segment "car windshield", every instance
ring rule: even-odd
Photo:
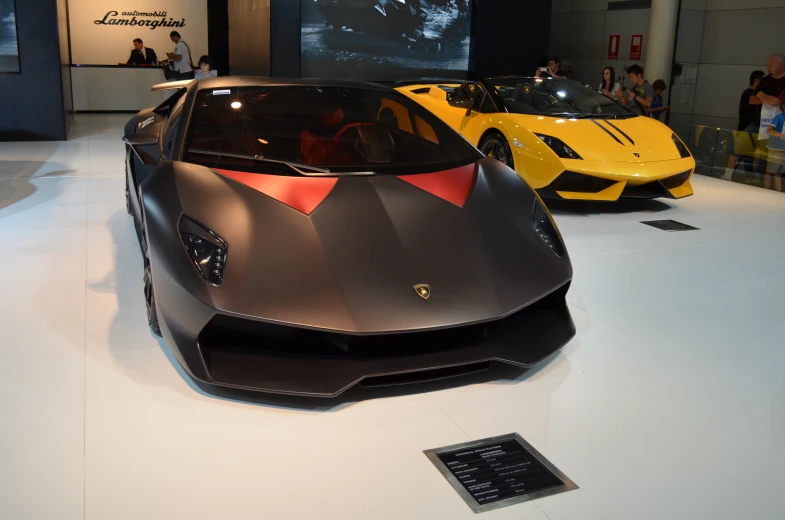
[[[453,168],[474,162],[482,156],[458,135],[429,112],[401,94],[391,90],[356,87],[299,86],[258,86],[205,89],[197,93],[187,136],[183,160],[216,168],[236,169],[240,167],[245,171],[289,175],[358,173],[389,174],[421,173]]]
[[[559,117],[603,117],[610,118],[635,117],[634,113],[600,93],[577,82],[563,79],[503,77],[487,79],[486,85],[493,87],[503,101],[508,112],[515,113]]]

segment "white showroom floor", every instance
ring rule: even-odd
[[[296,401],[208,392],[189,381],[166,347],[147,328],[142,290],[142,262],[124,205],[122,125],[127,116],[85,115],[74,120],[75,139],[66,143],[0,143],[0,511],[2,519],[467,519],[476,517],[423,454],[422,450],[513,432],[523,436],[581,487],[575,491],[481,514],[487,519],[670,519],[785,519],[785,495],[780,488],[785,472],[785,195],[702,177],[694,178],[695,196],[683,200],[557,207],[555,213],[572,257],[576,277],[567,299],[579,332],[560,354],[538,370],[470,381],[401,389],[331,401]],[[677,219],[702,230],[669,234],[638,223],[650,219]]]

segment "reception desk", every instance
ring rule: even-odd
[[[104,111],[133,112],[158,105],[171,95],[173,91],[150,91],[153,85],[166,82],[163,71],[160,67],[141,67],[110,65],[71,65],[71,72],[73,107],[76,112]]]

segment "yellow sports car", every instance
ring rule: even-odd
[[[598,92],[571,80],[515,77],[499,77],[473,82],[419,81],[415,84],[402,84],[396,88],[438,116],[484,153],[508,165],[543,196],[551,198],[615,201],[621,197],[642,198],[666,197],[679,198],[692,195],[691,177],[696,164],[686,146],[667,126],[654,119],[640,116]],[[380,118],[401,120],[394,106],[380,109]]]

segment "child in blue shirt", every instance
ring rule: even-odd
[[[660,120],[662,114],[670,108],[666,106],[665,108],[662,94],[667,88],[664,81],[658,78],[653,84],[654,94],[651,105],[649,109],[649,113],[650,117]]]
[[[783,132],[785,125],[785,113],[780,113],[772,119],[767,131],[769,137],[767,142],[768,152],[766,174],[764,178],[764,187],[768,190],[771,186],[773,181],[774,190],[782,192],[782,176],[785,171],[785,135]],[[780,100],[780,109],[785,112],[785,98]]]

